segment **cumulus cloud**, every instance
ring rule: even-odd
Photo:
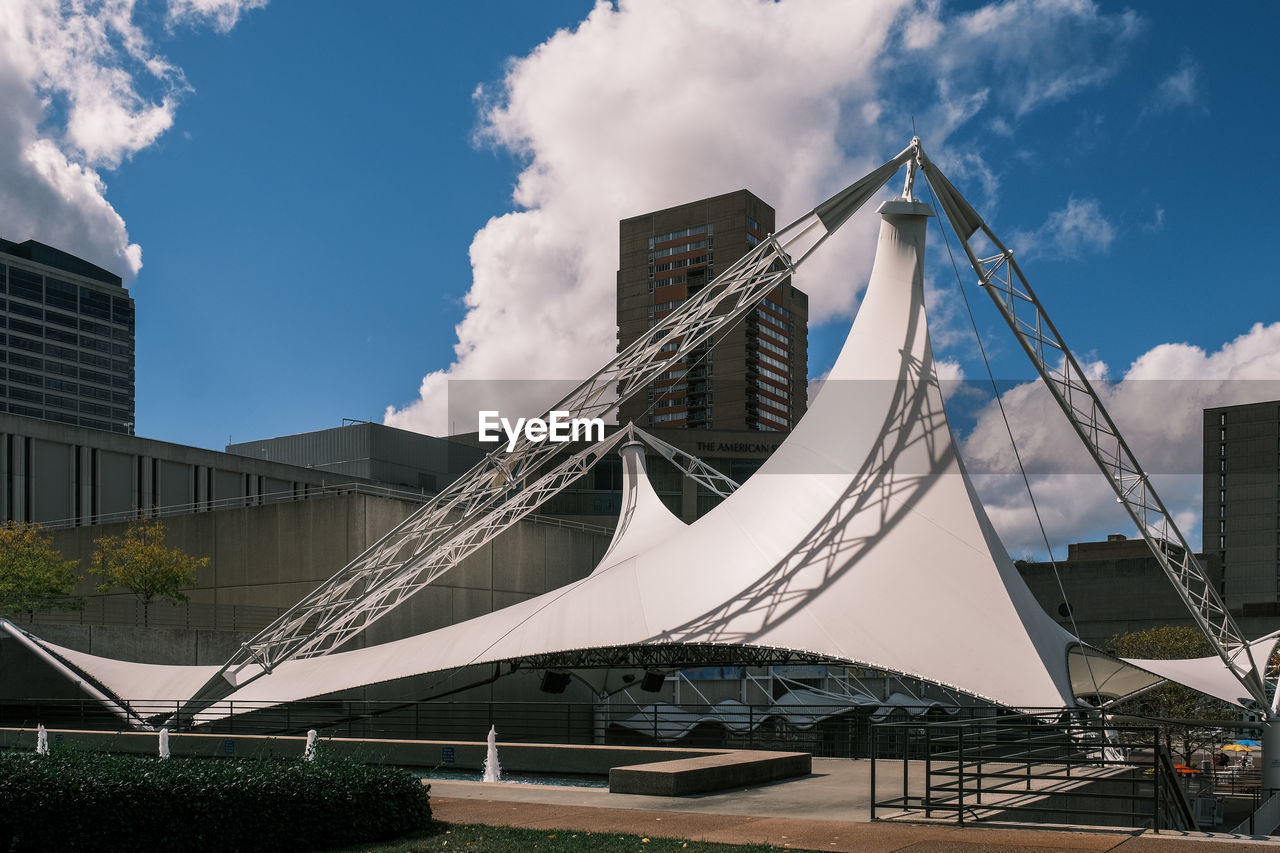
[[[746,186],[775,207],[782,225],[904,147],[914,114],[933,156],[954,179],[975,177],[990,201],[999,183],[977,152],[961,157],[946,149],[947,137],[981,112],[1018,115],[1095,85],[1114,73],[1123,44],[1140,25],[1133,14],[1106,15],[1084,0],[1010,0],[950,19],[938,3],[902,0],[850,3],[804,0],[765,4],[751,0],[622,0],[616,6],[600,1],[580,25],[557,33],[526,56],[513,60],[501,83],[478,90],[481,142],[514,153],[524,163],[513,194],[514,210],[494,218],[476,235],[471,247],[473,276],[451,366],[425,375],[415,402],[385,411],[386,424],[438,434],[445,431],[449,380],[588,377],[613,354],[618,221],[629,216]],[[852,314],[874,247],[874,217],[860,217],[807,264],[796,284],[809,293],[811,323]],[[555,400],[511,400],[512,413],[531,414]],[[1012,39],[1002,26],[1026,30]],[[938,39],[942,32],[957,28],[956,38]]]
[[[1186,343],[1160,344],[1139,357],[1117,382],[1106,381],[1106,366],[1096,363],[1086,371],[1098,377],[1095,387],[1134,453],[1192,546],[1198,546],[1202,495],[1203,409],[1280,398],[1280,323],[1257,325],[1213,352]],[[1136,535],[1136,531],[1050,395],[1039,382],[1017,384],[1000,394],[1018,452],[1030,478],[1054,550],[1083,536],[1120,532]],[[1044,553],[1044,543],[1027,497],[999,408],[990,401],[962,445],[962,452],[996,527],[1012,554]]]
[[[108,201],[102,171],[113,169],[171,129],[179,100],[191,90],[180,69],[156,50],[147,34],[148,17],[134,0],[106,0],[69,4],[55,0],[8,0],[0,5],[0,185],[0,235],[17,240],[32,238],[61,247],[132,279],[141,267],[141,247],[129,242],[125,221]],[[261,6],[264,0],[176,0],[166,15],[170,22],[196,19],[224,8]]]

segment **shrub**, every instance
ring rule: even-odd
[[[315,850],[392,838],[429,825],[431,817],[427,786],[406,771],[322,756],[311,762],[277,759],[140,758],[62,748],[45,757],[23,752],[0,754],[0,850],[117,850],[252,851]]]

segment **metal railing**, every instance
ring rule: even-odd
[[[1232,834],[1237,835],[1247,834],[1252,835],[1260,834],[1271,835],[1280,825],[1280,791],[1271,791],[1269,797],[1265,802],[1261,802],[1261,790],[1256,788],[1257,792],[1255,806],[1246,819],[1232,830]]]
[[[90,596],[79,601],[84,606],[70,609],[53,609],[31,613],[23,612],[9,617],[11,621],[38,632],[37,625],[82,625],[151,628],[168,628],[256,633],[269,624],[283,612],[282,608],[265,606],[187,602],[182,604],[154,601],[147,609],[133,596]]]
[[[425,503],[433,496],[423,492],[349,481],[348,483],[318,485],[306,484],[290,490],[213,499],[145,508],[134,508],[129,510],[60,519],[40,522],[42,527],[53,530],[131,521],[140,518],[165,518],[196,513],[307,500],[324,497],[356,494],[402,500],[417,503]]]
[[[870,754],[873,707],[856,707],[846,704],[805,707],[804,714],[811,722],[797,722],[767,705],[739,705],[726,717],[717,705],[647,706],[574,701],[381,701],[348,699],[299,701],[286,703],[225,701],[212,704],[195,722],[179,713],[182,701],[130,699],[123,703],[140,718],[171,729],[213,733],[266,734],[302,734],[312,727],[326,736],[422,740],[462,740],[483,738],[490,725],[496,725],[505,742],[631,745],[677,745],[687,747],[782,750],[808,752],[819,757],[864,758]],[[0,701],[0,726],[15,727],[58,724],[63,727],[118,730],[123,722],[94,699]],[[923,714],[926,708],[898,709],[895,713]],[[705,719],[690,726],[690,715]],[[963,709],[960,713],[980,713],[982,709]],[[712,720],[720,712],[722,722]]]
[[[354,482],[314,485],[306,484],[291,490],[223,498],[98,514],[39,522],[43,528],[51,530],[125,522],[141,518],[166,518],[229,509],[252,507],[355,494],[424,504],[434,497],[434,493],[407,490],[389,486]],[[549,516],[531,514],[524,519],[535,523],[607,535],[613,533],[613,528],[606,525],[597,525]]]
[[[1157,728],[1082,719],[1066,711],[1049,714],[1005,714],[979,719],[932,722],[892,722],[872,727],[871,819],[890,819],[1004,822],[1030,822],[1185,829],[1197,827],[1174,764],[1160,743]],[[901,765],[901,778],[887,776],[876,766],[888,757]]]

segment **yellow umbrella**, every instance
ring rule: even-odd
[[[1224,751],[1251,751],[1249,747],[1237,744],[1229,744],[1220,748]]]

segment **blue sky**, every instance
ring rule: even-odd
[[[11,95],[0,145],[0,236],[47,241],[127,275],[138,308],[137,433],[203,447],[334,426],[351,417],[438,432],[449,379],[582,378],[605,361],[613,344],[612,284],[618,218],[746,185],[774,204],[787,222],[903,147],[916,129],[930,153],[1012,246],[1062,332],[1083,360],[1104,364],[1119,409],[1170,480],[1181,519],[1197,527],[1199,482],[1183,462],[1198,457],[1198,408],[1254,395],[1247,381],[1280,378],[1280,305],[1273,266],[1277,179],[1268,165],[1278,138],[1272,43],[1280,15],[1272,3],[1237,3],[1228,17],[1191,1],[1130,6],[1082,0],[858,3],[638,0],[615,7],[580,2],[420,3],[259,0],[111,0],[70,18],[46,0],[10,0],[0,11],[0,92]],[[811,377],[828,368],[846,331],[870,257],[875,217],[866,212],[800,286],[812,294]],[[938,241],[929,268],[935,343],[957,376],[986,375]],[[1032,372],[984,296],[970,293],[997,378],[1025,380]],[[1029,397],[1017,430],[1046,465],[1073,471],[1080,458],[1060,451]],[[1033,548],[1029,517],[1000,486],[988,486],[991,510],[1013,551]],[[1053,504],[1056,532],[1075,539],[1108,530],[1112,517],[1079,511],[1069,489]],[[966,449],[975,467],[1003,471],[1002,425],[978,418]],[[1167,379],[1154,405],[1138,379]],[[1180,418],[1152,418],[1176,399]]]

